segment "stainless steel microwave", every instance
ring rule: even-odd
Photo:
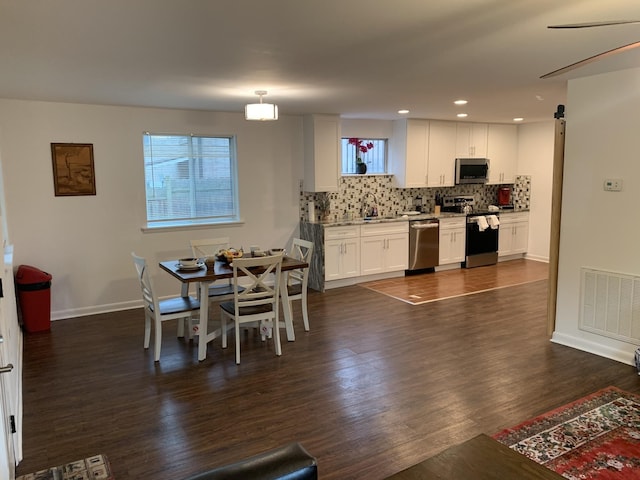
[[[489,159],[483,158],[456,158],[455,165],[455,184],[482,184],[487,183],[489,167]]]

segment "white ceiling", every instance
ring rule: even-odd
[[[467,111],[469,121],[510,122],[516,115],[528,122],[552,119],[558,104],[565,102],[566,79],[640,65],[640,49],[609,58],[562,76],[543,80],[539,76],[605,50],[640,40],[640,24],[572,30],[547,30],[549,24],[628,19],[640,19],[640,2],[633,0],[0,0],[0,98],[213,110],[242,112],[245,103],[255,100],[254,90],[268,90],[266,100],[279,104],[280,114],[337,113],[347,118],[398,118],[397,109],[408,108],[412,118],[455,119],[456,112]],[[466,107],[455,107],[452,102],[459,97],[470,100]]]

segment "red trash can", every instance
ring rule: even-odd
[[[50,289],[52,276],[48,273],[34,267],[26,265],[20,265],[16,274],[16,287],[18,295],[18,300],[22,318],[22,322],[27,332],[37,332],[50,330]]]

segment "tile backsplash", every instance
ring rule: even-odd
[[[500,185],[460,185],[452,187],[428,188],[397,188],[393,186],[393,177],[389,175],[353,175],[341,177],[339,191],[326,194],[322,193],[300,192],[300,220],[308,220],[308,203],[313,201],[317,206],[322,195],[328,195],[330,206],[329,220],[335,221],[347,218],[357,218],[363,216],[362,210],[366,195],[368,202],[371,194],[376,198],[379,216],[396,215],[408,210],[413,210],[412,199],[418,196],[422,196],[425,211],[432,212],[435,207],[435,195],[470,195],[474,197],[477,210],[485,209],[488,205],[497,203],[497,192]],[[515,182],[512,186],[512,199],[515,210],[528,210],[530,204],[531,176],[516,176]],[[315,213],[315,221],[320,220],[320,212],[316,206]]]

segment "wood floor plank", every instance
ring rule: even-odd
[[[53,322],[51,332],[26,335],[24,363],[24,459],[18,468],[19,475],[103,452],[111,461],[116,479],[174,480],[293,441],[299,441],[318,459],[321,479],[382,479],[479,434],[490,434],[610,385],[640,394],[640,387],[634,367],[549,342],[546,332],[546,281],[539,281],[421,305],[411,305],[358,286],[309,293],[311,331],[305,332],[296,321],[296,342],[283,342],[283,356],[275,357],[272,343],[250,333],[243,336],[241,365],[235,365],[233,345],[222,351],[219,341],[210,343],[206,361],[197,362],[197,346],[176,337],[174,322],[165,322],[161,362],[153,363],[153,352],[142,350],[143,311],[133,310]],[[294,303],[294,314],[300,319],[300,306]]]

